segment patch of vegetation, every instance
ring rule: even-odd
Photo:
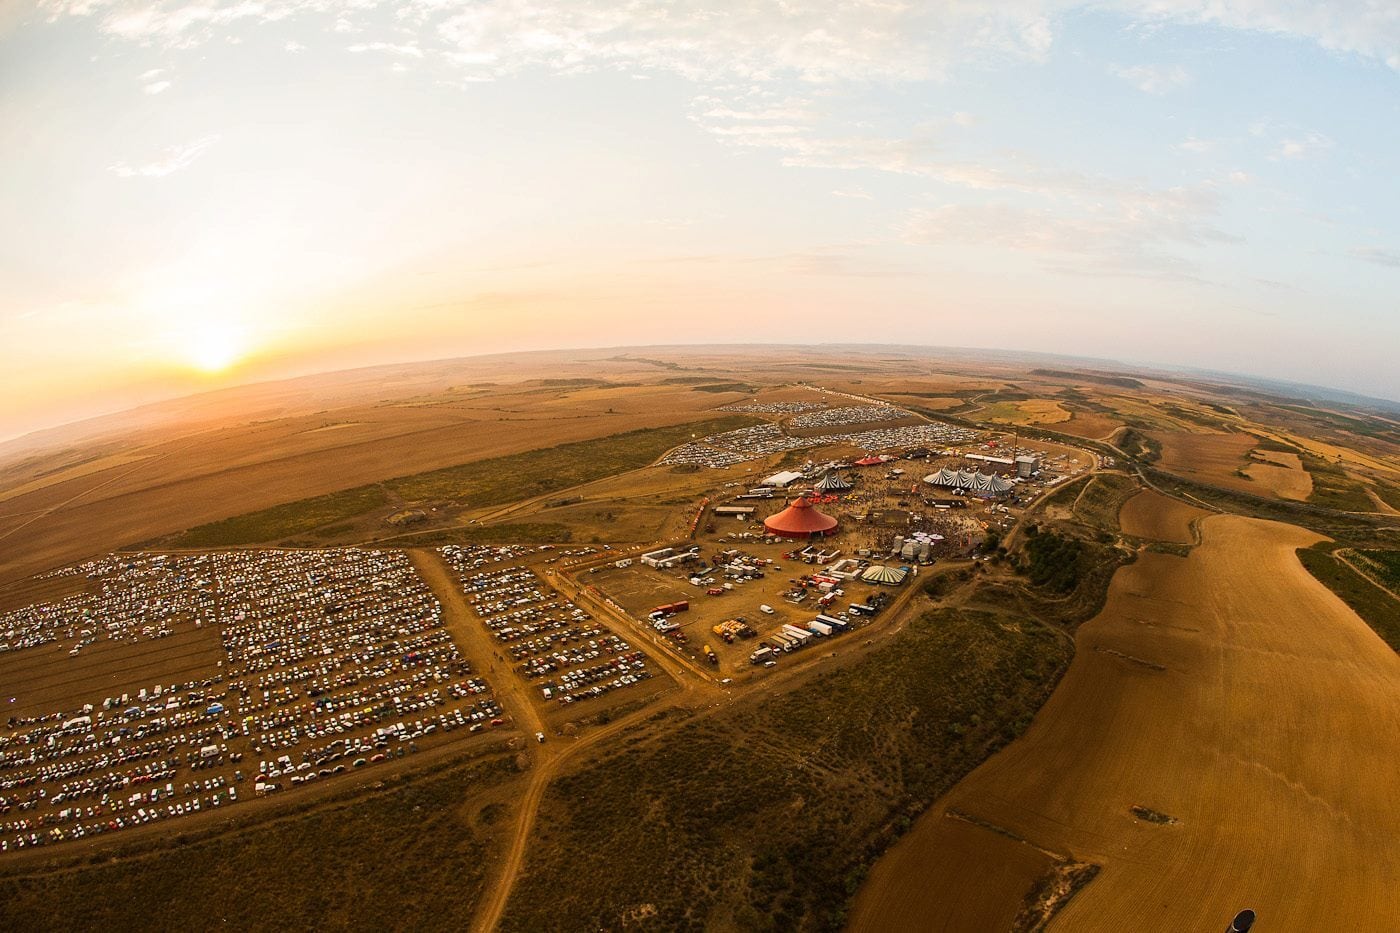
[[[1029,578],[1032,584],[1058,594],[1064,594],[1073,590],[1079,583],[1088,566],[1089,554],[1083,541],[1075,537],[1048,531],[1031,534],[1036,526],[1029,526],[1024,548],[1025,558],[1020,568]]]
[[[1096,877],[1101,867],[1096,864],[1065,860],[1059,862],[1031,888],[1012,924],[1011,933],[1040,933],[1048,927],[1049,923],[1074,895]]]
[[[980,585],[972,600],[974,605],[1029,617],[1068,628],[1072,628],[1092,618],[1102,610],[1114,574],[1122,566],[1132,561],[1136,555],[1097,538],[1080,538],[1041,529],[1032,534],[1028,526],[1025,543],[1044,535],[1054,538],[1072,538],[1077,544],[1058,542],[1038,545],[1042,555],[1039,576],[1047,582],[1041,587],[1029,579],[1021,583],[1014,578],[988,581]],[[1011,556],[1011,564],[1029,576],[1030,558],[1025,550]]]
[[[1138,380],[1125,376],[1089,372],[1071,371],[1038,368],[1030,371],[1034,375],[1073,380],[1083,382],[1125,388],[1141,388],[1145,385]]]
[[[473,827],[461,804],[466,797],[499,785],[513,773],[506,759],[448,766],[359,799],[349,797],[299,813],[279,812],[279,818],[227,831],[224,826],[203,836],[181,834],[102,853],[102,860],[62,862],[0,873],[0,928],[11,930],[255,930],[294,923],[308,929],[466,929],[485,882],[488,838]]]
[[[1304,451],[1297,446],[1271,438],[1260,438],[1255,449],[1260,451],[1264,451],[1296,454],[1301,455]]]
[[[1384,422],[1371,420],[1363,416],[1357,417],[1297,404],[1279,404],[1277,407],[1305,416],[1310,420],[1334,429],[1345,431],[1352,434],[1385,441],[1391,443],[1400,444],[1400,433]]]
[[[610,384],[607,380],[586,377],[578,378],[545,378],[534,381],[539,385],[554,388],[576,388],[606,386]]]
[[[974,572],[971,567],[966,567],[956,571],[939,573],[933,573],[927,576],[922,586],[924,593],[933,599],[937,600],[945,597],[972,578]]]
[[[703,436],[753,425],[756,420],[742,415],[659,428],[649,428],[469,463],[388,481],[385,485],[408,502],[453,501],[472,507],[501,505],[568,488],[647,465],[668,450],[691,439],[692,434]]]
[[[1123,430],[1118,439],[1117,446],[1130,457],[1140,462],[1149,464],[1157,462],[1161,456],[1161,443],[1135,427],[1128,427]]]
[[[1341,467],[1321,457],[1306,452],[1301,455],[1303,466],[1312,475],[1313,489],[1307,501],[1324,507],[1345,511],[1373,511],[1375,507],[1362,484],[1349,476]]]
[[[382,485],[372,484],[284,504],[196,527],[174,538],[170,543],[177,547],[216,547],[270,542],[311,532],[322,526],[387,507],[389,500]]]
[[[464,464],[459,466],[407,476],[281,505],[192,529],[165,543],[179,547],[205,547],[268,543],[310,533],[323,526],[344,521],[388,505],[388,492],[407,502],[458,502],[473,507],[500,505],[579,485],[649,464],[666,451],[690,439],[691,435],[715,433],[753,425],[757,420],[743,415],[658,428],[644,429]]]
[[[1375,488],[1378,496],[1388,505],[1396,509],[1400,509],[1400,485],[1393,484],[1382,481],[1377,481]]]
[[[1324,543],[1310,548],[1299,548],[1296,555],[1311,574],[1330,589],[1349,606],[1395,651],[1400,652],[1400,601],[1340,561],[1330,550],[1330,546]]]
[[[1361,550],[1352,552],[1350,557],[1366,574],[1378,581],[1393,594],[1400,594],[1400,550]]]
[[[1261,496],[1237,490],[1230,490],[1175,475],[1156,469],[1147,468],[1144,473],[1165,493],[1212,509],[1295,524],[1334,538],[1342,543],[1359,547],[1392,547],[1400,545],[1400,519],[1376,513],[1350,513],[1312,504]]]
[[[1145,821],[1163,825],[1169,825],[1178,822],[1175,818],[1163,813],[1144,806],[1134,805],[1130,809],[1134,816]]]
[[[693,391],[716,393],[736,393],[751,394],[757,391],[756,387],[748,384],[737,382],[729,382],[727,383],[713,383],[693,386]]]
[[[397,546],[435,547],[450,544],[558,544],[572,541],[574,532],[568,525],[552,522],[508,523],[489,525],[473,525],[431,530],[411,535],[393,538],[392,543]]]
[[[1146,544],[1145,549],[1150,552],[1168,554],[1181,557],[1188,557],[1194,545],[1172,542],[1153,541]]]
[[[939,609],[922,615],[885,646],[848,668],[824,671],[788,693],[740,702],[689,721],[653,739],[639,738],[562,778],[548,791],[525,867],[500,926],[503,931],[615,929],[644,908],[650,929],[681,931],[714,927],[760,931],[841,929],[849,903],[873,862],[928,806],[985,757],[1024,730],[1069,662],[1070,645],[1039,627],[1017,626],[994,614]]]
[[[1124,503],[1140,491],[1141,487],[1134,477],[1117,474],[1100,474],[1095,476],[1074,503],[1073,512],[1076,518],[1090,526],[1111,531],[1119,531],[1119,513]]]
[[[1232,426],[1228,421],[1218,418],[1172,403],[1164,403],[1159,406],[1163,411],[1174,417],[1192,424],[1214,430],[1230,433]]]

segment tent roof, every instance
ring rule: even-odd
[[[835,531],[839,522],[834,518],[816,509],[810,501],[803,496],[794,500],[787,508],[765,520],[764,525],[768,532],[785,536],[803,536],[813,534],[827,534]]]
[[[815,488],[821,491],[846,490],[852,488],[852,484],[841,476],[838,472],[833,470],[827,473],[825,477],[815,485]]]
[[[867,582],[896,585],[902,583],[905,577],[905,571],[900,569],[882,565],[875,565],[866,569],[861,575],[862,580]]]
[[[946,468],[924,477],[924,481],[932,485],[947,486],[969,490],[986,495],[1003,495],[1010,492],[1014,487],[1013,483],[999,476],[970,471],[956,471]]]

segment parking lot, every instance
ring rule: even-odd
[[[440,606],[401,552],[354,549],[312,551],[242,551],[196,555],[115,555],[58,572],[89,579],[88,591],[0,615],[0,673],[4,673],[8,716],[0,742],[0,851],[82,838],[228,806],[411,754],[453,732],[482,731],[504,723],[489,684],[475,674],[443,627]]]
[[[467,602],[476,617],[511,663],[514,674],[531,686],[535,700],[559,707],[598,698],[649,680],[654,674],[643,652],[625,638],[613,632],[545,582],[534,569],[523,562],[530,552],[520,547],[510,551],[492,546],[446,546],[437,552],[456,573]],[[572,553],[565,551],[555,556],[567,558]]]

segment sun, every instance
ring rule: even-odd
[[[227,370],[243,357],[245,350],[245,341],[238,329],[230,324],[218,321],[206,321],[188,330],[182,339],[182,352],[190,365],[204,373],[213,374]]]

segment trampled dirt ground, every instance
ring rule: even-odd
[[[1078,654],[1060,687],[1024,736],[983,765],[918,822],[910,834],[876,865],[853,910],[852,930],[993,930],[1036,881],[1041,868],[1034,858],[1004,859],[969,846],[967,825],[947,813],[962,812],[1003,829],[1008,836],[980,827],[987,852],[1003,853],[1013,836],[1056,854],[1102,865],[1102,872],[1051,922],[1052,931],[1222,930],[1237,910],[1251,906],[1272,931],[1390,929],[1400,910],[1400,808],[1395,805],[1394,765],[1400,758],[1400,657],[1298,563],[1293,551],[1318,539],[1294,527],[1231,516],[1212,516],[1200,523],[1205,541],[1186,558],[1148,552],[1117,574],[1104,613],[1078,630]],[[1147,807],[1175,821],[1164,825],[1135,817],[1131,807]]]

